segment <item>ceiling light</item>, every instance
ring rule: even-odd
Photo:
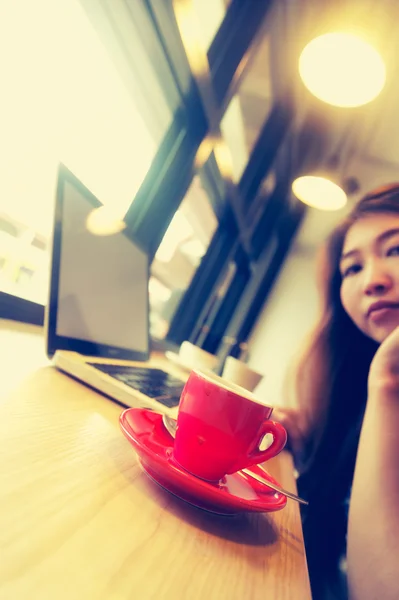
[[[323,210],[330,211],[338,210],[344,207],[347,201],[347,196],[343,189],[325,177],[315,176],[303,176],[296,179],[292,185],[292,190],[295,196],[309,206]]]
[[[302,51],[299,61],[299,72],[304,83],[311,93],[324,102],[341,107],[353,107],[363,105],[374,99],[381,91],[385,83],[386,75],[385,65],[380,55],[369,43],[354,35],[346,33],[328,33],[312,40]]]
[[[120,232],[124,230],[127,224],[121,219],[120,214],[117,213],[109,207],[105,206],[101,206],[91,211],[86,220],[86,226],[88,231],[94,235],[103,236],[112,235]]]

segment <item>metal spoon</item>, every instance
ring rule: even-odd
[[[282,488],[278,485],[252,472],[251,470],[244,468],[238,473],[244,473],[248,476],[259,482],[280,493],[291,499],[296,501],[302,504],[306,505],[309,503],[296,495]],[[171,417],[164,414],[162,416],[163,423],[166,429],[173,439],[175,438],[177,426],[177,421]],[[263,469],[258,464],[258,468]]]

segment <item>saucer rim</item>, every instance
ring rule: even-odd
[[[133,412],[148,413],[162,419],[162,414],[145,408],[128,408],[121,413],[119,421],[122,431],[135,450],[140,464],[147,475],[163,488],[187,502],[196,506],[203,507],[187,500],[167,488],[151,474],[147,472],[143,463],[150,461],[155,465],[171,472],[179,479],[178,484],[182,486],[182,491],[184,495],[184,481],[195,481],[206,487],[206,493],[211,497],[204,502],[210,505],[213,501],[219,506],[223,503],[223,499],[234,504],[234,507],[228,507],[228,513],[217,513],[221,514],[235,514],[245,512],[260,513],[275,512],[284,508],[287,503],[287,499],[284,495],[269,488],[270,500],[278,494],[278,498],[271,506],[265,499],[259,498],[252,500],[236,495],[225,492],[218,486],[222,480],[217,484],[203,480],[184,470],[178,463],[167,456],[167,448],[173,448],[173,438],[165,431],[170,439],[169,445],[162,444],[165,449],[165,456],[158,455],[150,450],[142,441],[135,438],[130,426],[126,424],[126,415]],[[263,470],[263,475],[270,477],[273,482],[278,483],[271,475]],[[239,476],[239,472],[225,476],[230,478]],[[245,476],[248,485],[253,486],[250,478]],[[176,482],[171,480],[171,486],[176,487]],[[264,483],[264,488],[269,487]],[[257,486],[262,485],[257,482]],[[208,512],[218,512],[210,510]]]
[[[161,488],[168,493],[182,501],[196,508],[204,511],[211,514],[219,516],[228,517],[234,517],[242,511],[233,510],[228,512],[219,511],[215,509],[213,511],[212,509],[189,500],[185,498],[168,488],[155,478],[147,469],[145,464],[139,456],[138,458],[139,463],[146,476],[152,481]]]

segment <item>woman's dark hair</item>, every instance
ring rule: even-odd
[[[367,397],[367,382],[370,365],[377,348],[377,343],[366,337],[353,323],[344,310],[340,298],[341,277],[339,264],[346,235],[351,226],[359,220],[377,214],[399,214],[399,184],[392,184],[373,191],[359,201],[345,220],[332,234],[322,250],[319,261],[318,280],[322,302],[322,314],[298,366],[296,377],[296,390],[297,402],[306,421],[308,445],[305,452],[303,472],[298,481],[299,492],[309,500],[309,507],[303,514],[304,533],[313,593],[315,600],[321,597],[323,584],[329,577],[333,577],[340,555],[345,552],[347,521],[347,505],[353,477],[359,438]]]

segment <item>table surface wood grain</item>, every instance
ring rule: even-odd
[[[0,600],[86,599],[91,600],[173,600],[243,600],[307,600],[311,599],[298,504],[291,501],[278,513],[221,517],[196,509],[161,489],[142,472],[134,452],[119,430],[118,419],[122,407],[53,368],[44,356],[42,330],[0,321],[0,356],[1,360],[0,407]],[[291,457],[287,452],[267,463],[267,468],[287,488],[296,490]]]

